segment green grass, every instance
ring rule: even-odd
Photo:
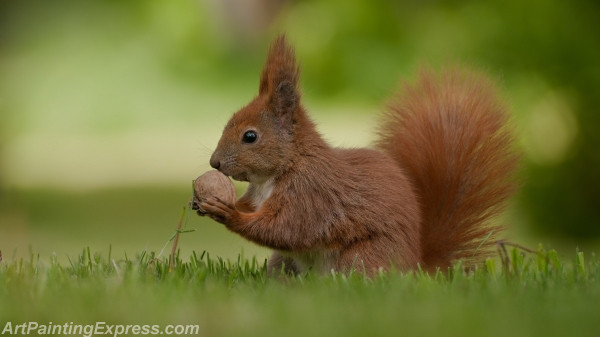
[[[507,264],[490,259],[482,268],[466,273],[458,266],[452,270],[435,274],[389,272],[370,279],[360,274],[316,276],[312,274],[274,279],[266,277],[264,261],[240,257],[233,261],[210,257],[208,253],[193,253],[183,259],[178,256],[173,270],[169,270],[167,257],[156,258],[154,253],[143,252],[136,256],[114,256],[112,251],[102,254],[86,249],[78,256],[63,264],[53,257],[47,263],[40,256],[32,254],[29,259],[17,258],[0,262],[0,330],[8,320],[14,324],[26,322],[92,324],[99,321],[115,324],[198,324],[201,336],[523,336],[592,336],[597,334],[599,319],[597,304],[600,300],[600,258],[577,252],[573,259],[560,259],[555,251],[540,251],[523,256],[517,250],[509,251]]]

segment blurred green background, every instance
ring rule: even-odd
[[[0,248],[5,258],[27,256],[30,249],[47,257],[54,252],[60,258],[74,255],[87,245],[95,250],[134,254],[143,249],[159,251],[173,233],[182,210],[191,196],[191,180],[207,169],[209,157],[229,116],[256,95],[259,75],[270,39],[282,31],[294,42],[303,71],[302,80],[304,103],[329,141],[336,146],[367,146],[373,139],[377,115],[402,79],[411,79],[422,64],[439,67],[446,63],[459,62],[485,70],[497,78],[514,115],[524,155],[523,188],[503,220],[509,227],[508,238],[531,246],[539,242],[555,247],[598,247],[600,232],[600,132],[600,5],[595,1],[453,1],[315,0],[277,1],[271,0],[131,1],[3,0],[0,4]],[[235,257],[241,250],[247,255],[267,256],[267,252],[227,232],[222,226],[192,214],[185,227],[197,230],[181,237],[180,246],[184,254],[194,249],[225,257]]]

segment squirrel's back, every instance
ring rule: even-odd
[[[377,146],[391,156],[401,166],[412,181],[420,202],[423,221],[421,231],[422,262],[425,268],[446,267],[458,259],[471,260],[484,258],[495,241],[494,237],[502,228],[490,221],[503,209],[507,200],[517,187],[513,177],[519,160],[513,148],[513,135],[509,126],[509,116],[492,83],[480,74],[458,68],[443,70],[439,76],[430,70],[422,70],[415,84],[406,84],[390,106],[381,124]]]

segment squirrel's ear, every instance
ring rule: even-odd
[[[300,95],[298,88],[299,68],[296,64],[295,56],[293,48],[287,43],[285,35],[280,35],[272,44],[270,48],[266,63],[262,72],[259,89],[259,95],[267,95],[274,111],[281,117],[294,112],[298,106]]]

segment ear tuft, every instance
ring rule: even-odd
[[[267,60],[262,72],[259,89],[259,95],[267,94],[278,114],[283,114],[295,110],[298,105],[300,95],[298,90],[299,68],[296,63],[295,53],[293,47],[288,44],[285,35],[279,35],[271,45],[268,53]]]
[[[274,109],[280,116],[288,112],[292,112],[297,109],[298,104],[299,96],[296,91],[295,85],[289,81],[283,80],[277,87],[272,98],[272,102]]]

